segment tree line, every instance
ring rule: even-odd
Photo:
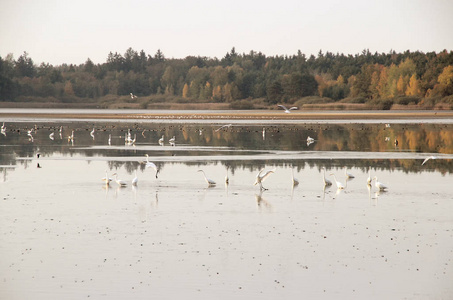
[[[26,51],[16,61],[12,54],[0,59],[0,101],[8,102],[41,101],[70,103],[87,101],[96,102],[106,98],[129,96],[131,92],[138,97],[130,100],[139,101],[158,96],[159,101],[240,103],[260,99],[266,104],[285,103],[324,103],[329,102],[362,103],[389,103],[427,105],[433,106],[438,103],[453,105],[453,51],[431,52],[405,52],[373,53],[364,49],[360,54],[349,55],[320,52],[308,57],[299,50],[294,56],[267,56],[261,52],[237,53],[233,47],[222,59],[199,56],[188,56],[182,59],[168,58],[159,50],[153,55],[146,54],[143,50],[139,52],[129,48],[124,54],[109,52],[105,63],[94,64],[89,58],[81,65],[65,64],[54,66],[45,62],[36,66]]]

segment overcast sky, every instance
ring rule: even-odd
[[[392,49],[398,52],[419,50],[423,52],[453,50],[453,0],[414,0],[410,1],[392,0],[369,1],[365,0],[326,0],[322,1],[292,0],[266,1],[230,0],[226,1],[206,0],[168,0],[164,1],[142,0],[0,0],[0,55],[4,58],[11,52],[16,60],[25,50],[37,65],[43,62],[58,65],[65,63],[82,64],[89,58],[95,63],[105,63],[109,52],[118,52],[122,54],[130,47],[137,51],[143,50],[148,54],[154,55],[159,48],[167,58],[183,58],[190,55],[222,58],[234,46],[239,53],[248,53],[252,50],[271,56],[296,54],[298,50],[307,55],[330,51],[334,53],[355,54],[365,49],[387,53]]]

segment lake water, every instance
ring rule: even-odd
[[[453,123],[432,122],[344,121],[318,122],[241,120],[140,122],[133,120],[114,121],[49,119],[5,118],[6,129],[0,138],[0,299],[100,299],[173,299],[177,298],[226,299],[452,299],[453,293]],[[260,169],[275,170],[263,183],[265,191],[253,183]],[[366,184],[369,173],[388,187],[385,192]],[[324,187],[323,168],[329,181],[337,180],[347,187],[339,191],[335,185]],[[152,168],[146,168],[146,153],[159,170],[158,177]],[[218,184],[209,187],[199,169]],[[118,187],[114,174],[128,183],[126,187]],[[107,187],[101,180],[107,173],[113,180]],[[346,180],[345,169],[356,178]],[[130,185],[137,173],[138,186]],[[423,160],[432,155],[436,157],[422,165]],[[300,183],[293,187],[292,174]],[[129,132],[133,142],[124,142]],[[165,142],[161,146],[158,141],[163,135]],[[175,144],[168,143],[174,135]],[[315,140],[307,144],[308,136]],[[224,183],[228,173],[229,185]]]

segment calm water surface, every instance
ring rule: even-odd
[[[114,299],[174,299],[178,297],[237,299],[333,299],[447,299],[453,297],[453,125],[433,123],[394,123],[387,125],[382,122],[269,124],[261,121],[177,122],[112,122],[60,120],[7,120],[5,132],[0,137],[0,299],[78,299],[88,297]],[[262,169],[276,170],[263,184],[268,190],[262,191],[253,184],[257,173]],[[113,173],[126,182],[127,187],[119,187],[114,181],[106,187],[101,180],[106,173],[115,180]],[[371,175],[389,187],[382,193],[374,185],[366,186],[370,168]],[[346,188],[338,191],[335,184],[324,188],[323,167],[328,180],[334,181],[333,173]],[[153,169],[145,167],[146,153],[161,171],[157,179]],[[209,188],[199,169],[218,184]],[[139,181],[136,187],[130,184],[136,173]],[[422,160],[432,155],[437,156],[421,166]],[[129,131],[134,143],[124,142]],[[345,169],[356,177],[346,180]],[[293,187],[292,174],[301,183]],[[165,142],[161,145],[157,142],[163,135]],[[174,136],[174,146],[167,142]],[[308,136],[315,140],[307,144]]]

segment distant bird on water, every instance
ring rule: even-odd
[[[290,113],[292,109],[293,110],[297,110],[299,108],[297,107],[293,107],[289,108],[289,109],[282,105],[279,105],[277,106],[283,109],[285,113]]]

